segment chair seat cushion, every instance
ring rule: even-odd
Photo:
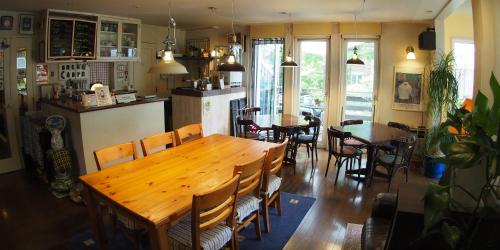
[[[238,223],[241,224],[245,218],[252,214],[255,211],[259,210],[260,206],[261,199],[256,198],[254,195],[246,195],[242,197],[239,197],[237,201],[236,202],[236,210],[238,217]]]
[[[300,144],[300,142],[303,143],[312,143],[313,141],[313,135],[309,134],[299,134],[297,139]]]
[[[342,149],[342,153],[340,147],[337,147],[337,154],[342,154],[346,156],[350,156],[358,154],[362,154],[362,151],[354,147],[350,146],[344,146]]]
[[[403,159],[400,155],[396,156],[393,154],[385,154],[380,156],[379,155],[378,159],[380,162],[386,165],[390,165],[394,163],[395,164],[401,164]],[[396,157],[396,161],[395,159]]]
[[[273,193],[279,190],[281,184],[282,178],[275,175],[271,175],[269,178],[268,195],[269,199],[271,197]]]
[[[200,244],[202,249],[207,250],[216,250],[220,249],[226,245],[230,241],[232,237],[232,232],[231,228],[223,224],[221,224],[211,229],[204,231],[200,234]],[[169,249],[192,249],[191,224],[191,217],[189,216],[182,220],[172,228],[168,230]]]
[[[344,144],[350,146],[358,148],[361,148],[366,147],[366,144],[360,141],[353,138],[348,139],[344,140]]]

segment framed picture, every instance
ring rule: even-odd
[[[13,26],[13,16],[1,16],[0,19],[0,30],[12,30]]]
[[[32,15],[20,15],[19,24],[19,33],[21,34],[25,34],[29,35],[33,34],[34,30],[34,16]]]
[[[423,93],[424,77],[424,68],[405,68],[395,67],[394,70],[393,95],[392,108],[396,110],[413,111],[423,111],[424,107]]]

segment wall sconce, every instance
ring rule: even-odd
[[[406,54],[407,52],[406,59],[409,60],[415,60],[416,58],[414,51],[414,48],[412,46],[408,46],[406,49]]]

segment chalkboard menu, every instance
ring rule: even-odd
[[[74,33],[74,39],[73,56],[83,58],[95,58],[96,36],[96,22],[92,22],[82,21],[76,20],[74,26],[75,24]]]
[[[50,34],[49,57],[60,58],[71,57],[72,48],[73,26],[74,20],[58,19],[50,19]]]

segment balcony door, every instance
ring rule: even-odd
[[[345,64],[343,68],[343,92],[342,120],[362,120],[366,122],[373,122],[375,106],[374,100],[376,95],[376,78],[378,41],[374,39],[345,39],[343,49],[344,63],[352,56],[354,47],[358,48],[358,56],[364,63],[364,65],[358,64]]]

